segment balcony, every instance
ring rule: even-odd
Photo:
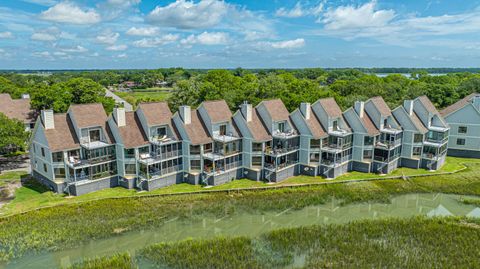
[[[149,164],[160,162],[160,161],[181,156],[181,152],[180,150],[176,150],[174,151],[152,154],[148,153],[140,154],[140,158],[139,160],[140,162],[148,165]]]
[[[321,164],[326,166],[333,167],[340,165],[350,160],[351,160],[351,155],[346,155],[346,156],[334,159],[330,158],[322,158],[321,160]]]
[[[171,137],[167,137],[166,135],[164,136],[154,136],[150,137],[149,141],[153,144],[158,146],[171,144],[174,143],[178,142],[179,141],[175,139],[177,138]]]
[[[276,148],[266,147],[265,150],[265,154],[276,156],[283,155],[290,153],[299,149],[299,147],[295,145],[291,145],[293,146],[281,147],[274,147]]]
[[[216,166],[214,170],[213,167],[205,167],[204,172],[206,174],[210,176],[211,175],[216,176],[214,175],[219,175],[224,173],[242,166],[242,161],[236,161],[224,165],[222,166]]]
[[[154,167],[150,167],[148,173],[147,173],[140,171],[139,176],[143,178],[148,180],[152,179],[156,179],[170,174],[178,172],[182,170],[182,165],[176,165],[174,166],[168,167],[160,169]]]
[[[293,138],[297,136],[297,132],[293,129],[288,131],[283,131],[283,132],[278,130],[274,131],[272,135],[274,138],[285,139]]]
[[[214,140],[218,142],[222,142],[224,143],[228,142],[232,142],[240,139],[241,138],[236,136],[232,133],[228,133],[220,134],[220,132],[216,131],[218,132],[213,132],[213,140]]]
[[[382,140],[375,143],[375,147],[381,148],[384,149],[391,149],[401,145],[401,139],[397,139],[393,141]]]
[[[296,164],[298,163],[298,160],[289,160],[287,161],[276,165],[274,164],[265,164],[264,168],[270,171],[271,171],[275,172],[283,169]]]

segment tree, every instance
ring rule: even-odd
[[[19,121],[14,119],[10,119],[2,113],[0,113],[0,152],[4,153],[8,153],[13,152],[19,150],[23,150],[26,148],[26,144],[29,137],[29,133],[25,131],[25,127],[23,123]]]

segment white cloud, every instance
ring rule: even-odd
[[[106,48],[106,50],[115,51],[123,51],[127,49],[129,47],[126,45],[122,44],[120,45],[113,45]]]
[[[311,15],[316,16],[320,14],[323,10],[324,4],[323,2],[311,7],[305,7],[299,2],[297,2],[295,6],[291,9],[286,8],[282,7],[276,10],[275,14],[277,17],[296,18]]]
[[[162,26],[173,27],[183,29],[192,29],[212,27],[220,23],[222,19],[227,13],[228,5],[224,1],[212,0],[201,0],[197,3],[186,0],[176,0],[175,2],[165,6],[158,6],[147,16],[147,20],[151,23],[157,24]]]
[[[7,31],[3,32],[0,32],[0,38],[5,39],[13,38],[13,34],[11,32]]]
[[[33,40],[40,41],[56,41],[57,39],[58,38],[54,35],[46,32],[40,32],[38,33],[34,33],[31,35],[31,39]]]
[[[106,31],[96,37],[96,41],[99,43],[111,45],[115,44],[117,40],[120,35],[119,33],[115,33],[110,31]]]
[[[141,27],[137,28],[135,27],[131,27],[126,33],[127,35],[138,36],[154,36],[158,34],[159,32],[159,28],[157,27]]]
[[[299,48],[304,46],[305,44],[305,40],[302,38],[297,38],[299,39],[290,40],[275,42],[269,42],[269,43],[272,48],[279,49],[286,49]]]
[[[358,7],[352,6],[341,6],[327,10],[322,19],[318,20],[324,24],[326,29],[331,30],[336,30],[371,27],[381,27],[386,25],[396,16],[395,11],[391,10],[375,10],[376,6],[376,1],[371,1]]]
[[[168,34],[163,36],[155,38],[148,38],[150,39],[145,38],[140,40],[134,41],[133,44],[136,47],[148,48],[149,47],[156,47],[162,45],[163,45],[177,41],[179,39],[179,35],[177,34]]]
[[[83,53],[88,51],[88,49],[82,46],[78,45],[74,47],[63,48],[59,49],[63,52],[72,53]]]
[[[59,3],[45,11],[40,14],[40,18],[44,20],[61,23],[66,23],[82,25],[95,24],[101,21],[101,17],[95,10],[90,8],[86,9],[82,9],[74,3],[69,1]]]
[[[181,40],[180,43],[183,45],[190,46],[194,44],[211,45],[219,45],[228,43],[228,41],[229,37],[227,33],[221,32],[204,32],[196,36],[195,35],[191,35],[186,38]]]
[[[32,56],[46,58],[51,58],[51,56],[50,52],[46,51],[42,51],[44,52],[36,52],[32,53]]]
[[[117,54],[117,58],[126,58],[129,56],[127,54],[123,53],[118,55]]]
[[[68,54],[64,52],[56,51],[58,52],[54,52],[53,55],[56,56],[67,56]]]

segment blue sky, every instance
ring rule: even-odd
[[[367,1],[353,0],[330,1],[326,0],[228,0],[224,1],[212,0],[156,0],[0,0],[0,69],[77,69],[185,67],[190,68],[265,68],[272,67],[285,68],[308,67],[477,67],[480,62],[480,0],[461,1],[445,0],[414,1],[374,0]]]

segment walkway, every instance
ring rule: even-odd
[[[120,97],[115,94],[111,91],[107,89],[105,89],[106,93],[105,95],[106,97],[110,97],[114,99],[117,104],[119,104],[119,103],[124,105],[125,111],[130,112],[128,111],[133,111],[133,106]]]

